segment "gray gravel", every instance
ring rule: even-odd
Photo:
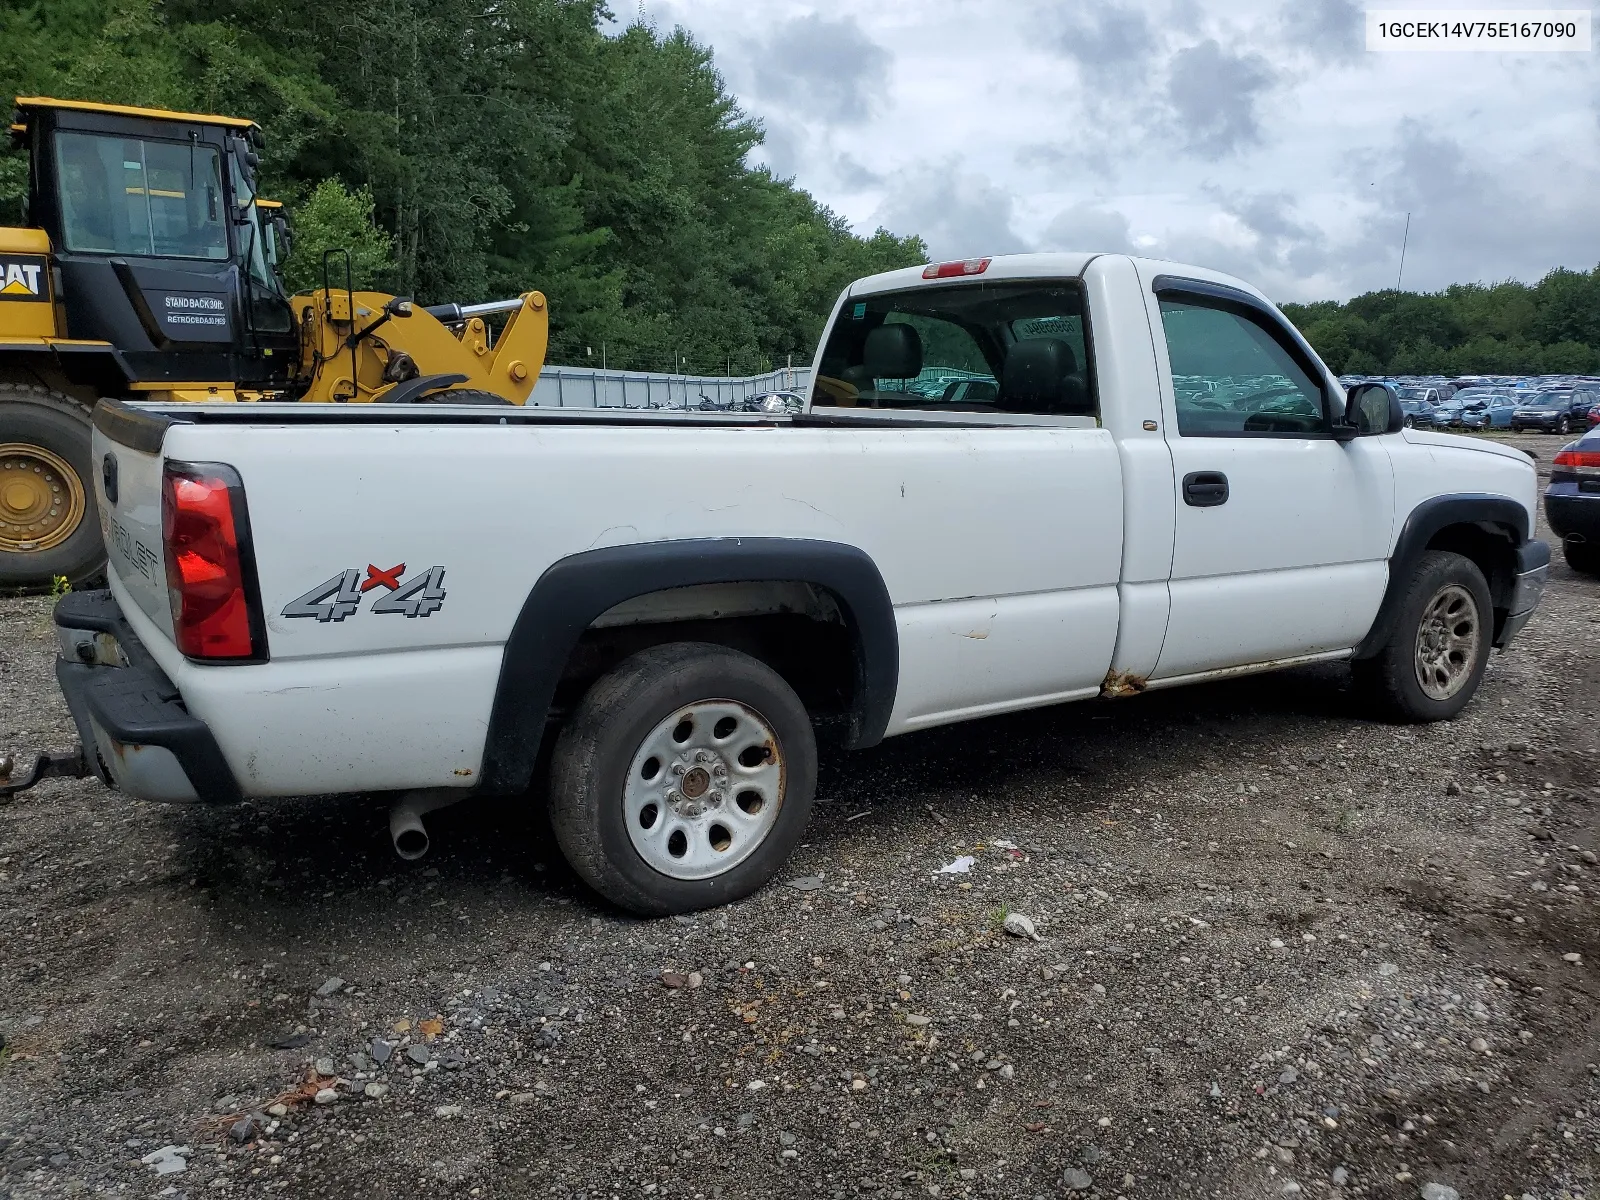
[[[415,868],[393,858],[379,801],[307,799],[216,809],[131,803],[87,781],[50,782],[0,813],[0,1196],[175,1195],[679,1197],[1168,1196],[1595,1197],[1600,1151],[1600,1011],[1594,973],[1600,680],[1600,584],[1558,566],[1541,612],[1460,720],[1411,729],[1365,721],[1338,666],[981,722],[826,759],[811,835],[779,882],[746,902],[684,920],[635,921],[605,907],[572,878],[532,802],[465,804],[432,819],[435,855]],[[0,747],[68,746],[71,727],[54,688],[46,601],[0,600]],[[1039,940],[1006,934],[1008,915],[1026,913]],[[1557,439],[1521,437],[1546,465]],[[963,854],[976,860],[967,873],[938,873]]]

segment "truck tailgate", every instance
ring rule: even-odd
[[[162,440],[167,422],[144,414],[111,410],[102,405],[96,412],[93,442],[93,485],[97,491],[102,529],[108,554],[108,575],[169,640],[173,637],[172,615],[167,593],[162,530]]]

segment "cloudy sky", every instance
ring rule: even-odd
[[[1283,301],[1341,297],[1395,283],[1407,211],[1412,215],[1404,284],[1430,290],[1456,281],[1535,280],[1555,266],[1589,269],[1600,263],[1600,53],[1383,54],[1366,52],[1363,9],[1349,0],[726,0],[646,0],[639,10],[661,30],[681,24],[712,49],[728,85],[768,131],[758,157],[868,232],[880,225],[925,237],[936,259],[1028,249],[1126,250],[1207,265],[1243,275]],[[1383,0],[1382,8],[1423,7],[1414,0]],[[633,18],[630,0],[617,0],[618,17]],[[1535,5],[1497,0],[1501,9]]]

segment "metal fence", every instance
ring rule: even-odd
[[[546,364],[527,403],[535,406],[601,408],[732,408],[750,396],[777,391],[805,392],[810,388],[811,367],[782,368],[765,374],[745,377],[704,377],[664,373],[621,371]]]

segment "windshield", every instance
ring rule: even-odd
[[[1402,388],[1398,389],[1398,396],[1403,400],[1407,400],[1426,401],[1428,393],[1426,389],[1411,387],[1413,388]]]
[[[229,257],[219,152],[206,145],[66,132],[56,133],[65,246],[70,251],[225,260]]]
[[[1049,414],[1090,414],[1095,410],[1089,387],[1082,295],[1075,284],[1053,282],[1005,282],[918,288],[845,301],[821,356],[813,398],[813,405]]]

